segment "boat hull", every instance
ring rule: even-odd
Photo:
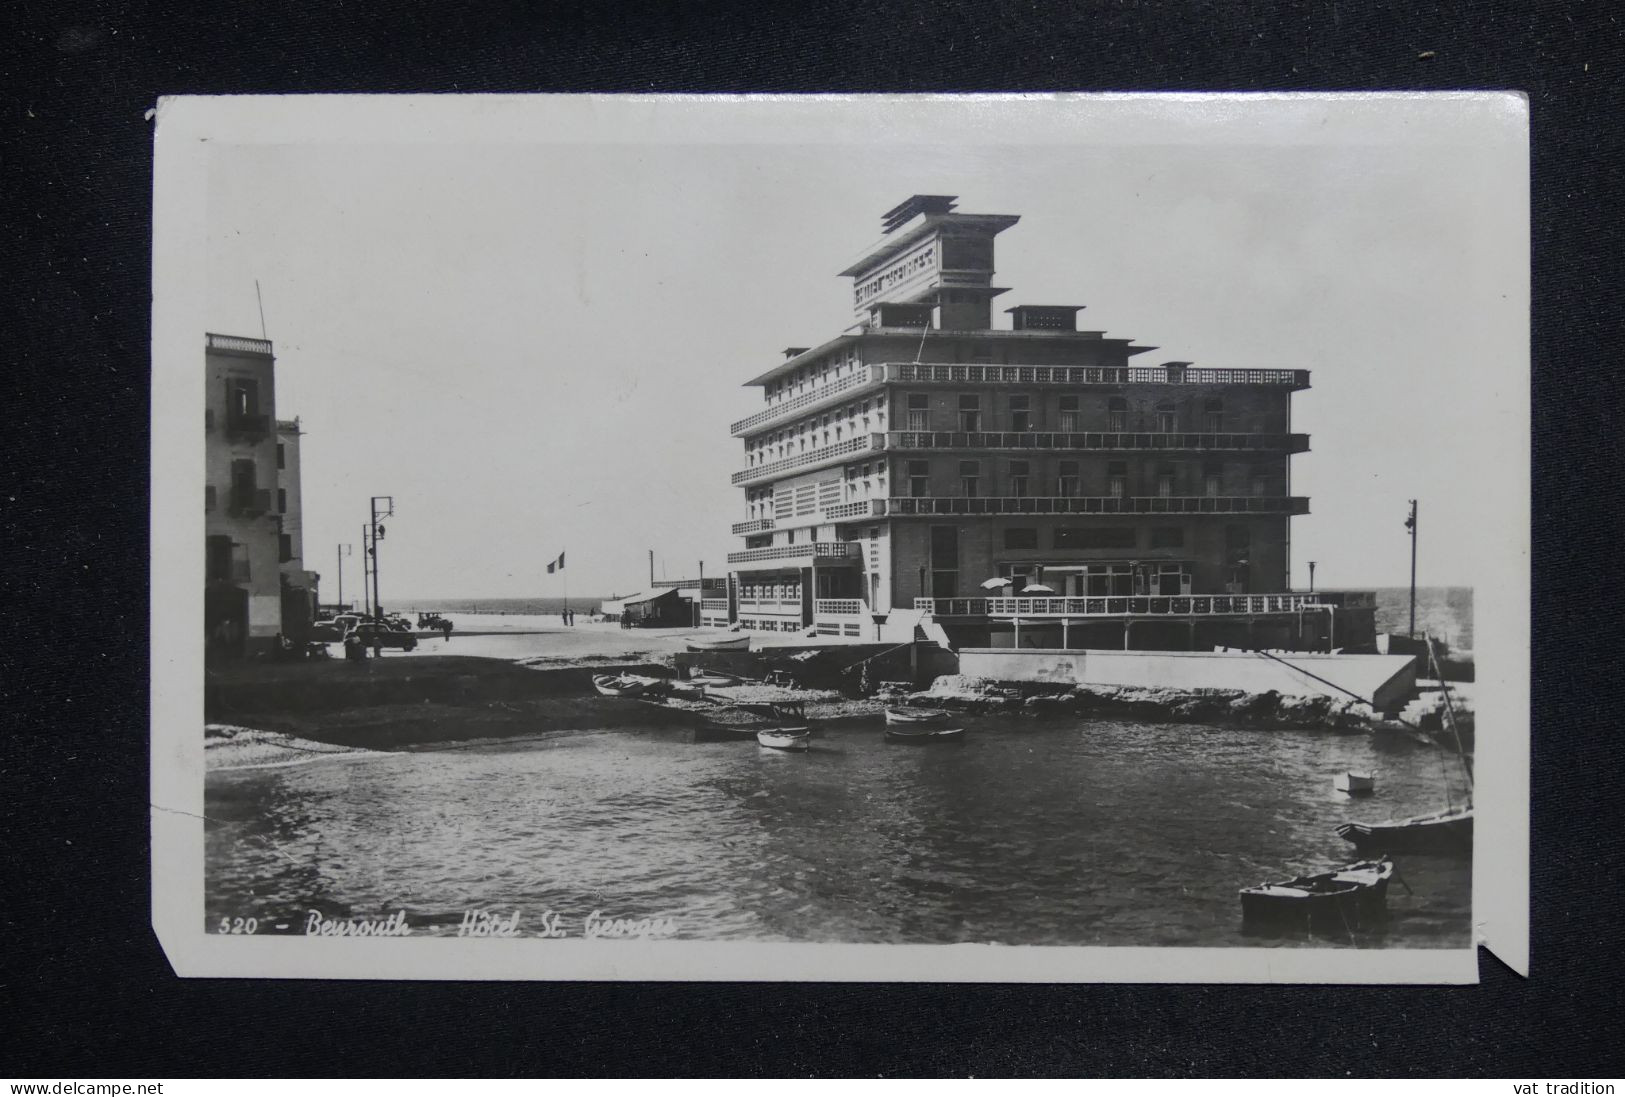
[[[750,651],[750,638],[747,634],[723,639],[688,639],[686,646],[688,651],[692,653],[735,651]]]
[[[1374,794],[1374,777],[1370,774],[1351,772],[1344,772],[1336,775],[1333,780],[1334,789],[1351,796],[1364,796]]]
[[[756,739],[761,747],[788,752],[804,752],[810,749],[811,730],[804,729],[786,729],[764,730],[756,732]]]
[[[1395,870],[1391,861],[1372,861],[1353,864],[1328,872],[1240,890],[1244,928],[1282,928],[1337,933],[1373,928],[1387,919],[1386,901],[1388,884]]]
[[[939,710],[915,710],[887,708],[884,713],[887,726],[910,727],[945,725],[953,714]]]
[[[897,727],[888,727],[884,736],[889,742],[919,745],[932,744],[946,744],[963,743],[965,728],[933,728],[909,729]]]
[[[1473,813],[1470,807],[1400,820],[1390,820],[1372,823],[1352,822],[1342,824],[1336,828],[1336,833],[1362,851],[1375,851],[1471,855],[1473,840]]]
[[[644,683],[631,679],[626,679],[607,675],[593,677],[593,684],[596,691],[602,695],[614,697],[636,697],[643,693],[645,689]]]

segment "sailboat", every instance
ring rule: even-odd
[[[1350,822],[1339,825],[1335,832],[1361,851],[1409,852],[1471,855],[1473,839],[1473,806],[1470,798],[1465,805],[1450,806],[1445,810],[1406,818],[1370,823]],[[1439,680],[1445,703],[1445,713],[1470,789],[1472,782],[1472,767],[1463,749],[1447,687],[1441,674]],[[1424,635],[1430,664],[1436,674],[1440,673],[1431,637]]]

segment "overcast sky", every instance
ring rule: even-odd
[[[559,595],[544,563],[567,549],[570,593],[600,595],[642,588],[651,547],[663,574],[723,574],[744,498],[727,480],[745,461],[727,423],[760,407],[760,390],[740,387],[792,345],[817,345],[851,323],[850,281],[835,274],[879,236],[879,214],[912,193],[958,194],[961,212],[1020,214],[1022,222],[998,237],[998,310],[1019,303],[1086,304],[1079,326],[1156,347],[1136,362],[1311,369],[1313,387],[1294,398],[1294,428],[1311,434],[1312,452],[1292,458],[1292,493],[1311,496],[1311,515],[1292,520],[1293,578],[1303,587],[1313,558],[1320,588],[1404,584],[1408,578],[1407,499],[1422,500],[1421,583],[1473,583],[1485,536],[1524,529],[1526,513],[1496,503],[1507,466],[1494,441],[1527,428],[1527,271],[1524,151],[1514,127],[1485,111],[1394,103],[1391,121],[1374,126],[1371,106],[1330,106],[1313,117],[1267,104],[1225,114],[1102,100],[1073,106],[1089,123],[1062,137],[1010,139],[1012,117],[946,113],[891,139],[841,141],[839,127],[765,118],[772,137],[707,141],[704,126],[628,125],[624,142],[599,101],[596,139],[370,143],[356,140],[216,146],[208,177],[208,331],[259,336],[258,281],[277,358],[277,414],[303,421],[305,557],[329,590],[337,542],[357,544],[371,494],[394,495],[397,511],[383,548],[384,599]]]

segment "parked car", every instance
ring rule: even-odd
[[[345,636],[354,635],[358,637],[364,647],[381,648],[385,647],[411,651],[417,647],[417,639],[410,629],[396,628],[386,621],[382,624],[369,620],[356,625]]]
[[[312,624],[309,634],[309,639],[316,642],[340,642],[349,631],[365,619],[360,614],[342,614],[333,617],[317,621]]]

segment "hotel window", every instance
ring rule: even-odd
[[[1157,493],[1159,497],[1166,498],[1172,497],[1175,493],[1175,485],[1176,477],[1174,467],[1169,464],[1160,464],[1157,471]]]
[[[958,580],[958,529],[954,526],[931,526],[930,542],[931,596],[941,598],[953,597],[957,594]]]
[[[1119,397],[1112,397],[1108,403],[1108,417],[1107,430],[1114,432],[1123,432],[1127,430],[1128,406],[1126,399]]]
[[[1030,461],[1012,461],[1009,466],[1010,472],[1010,492],[1012,496],[1019,498],[1025,497],[1029,494],[1030,486]]]
[[[980,411],[980,396],[975,394],[961,394],[958,399],[959,417],[959,431],[970,433],[979,432],[981,428]]]
[[[916,498],[927,497],[929,493],[929,462],[924,460],[910,460],[908,464],[909,496]]]
[[[1173,401],[1160,401],[1156,407],[1156,414],[1157,432],[1162,433],[1173,433],[1177,428],[1176,408]]]
[[[1209,497],[1217,497],[1223,494],[1222,473],[1222,464],[1216,461],[1204,462],[1203,471],[1204,494]]]
[[[1090,565],[1087,578],[1087,592],[1089,596],[1098,597],[1131,595],[1133,591],[1133,571],[1130,564],[1113,564],[1111,565]]]
[[[1079,431],[1079,409],[1080,401],[1078,395],[1061,395],[1058,402],[1059,415],[1058,430],[1062,432],[1071,433]]]
[[[285,445],[279,441],[276,446],[276,467],[280,470],[285,469]]]
[[[1211,433],[1217,433],[1223,431],[1223,403],[1222,398],[1213,397],[1205,399],[1204,406],[1204,431]]]
[[[232,543],[229,536],[219,535],[211,535],[206,538],[206,582],[232,582]]]
[[[1108,462],[1108,495],[1114,499],[1123,499],[1127,493],[1127,463],[1119,461]]]
[[[1152,548],[1183,548],[1185,542],[1184,527],[1153,527],[1151,531],[1150,543]]]
[[[1013,527],[1005,529],[1004,540],[1004,548],[1013,550],[1030,549],[1038,549],[1038,537],[1036,528],[1028,527]]]
[[[293,558],[292,551],[292,542],[291,535],[287,534],[278,534],[279,552],[279,562],[284,563],[290,562]]]
[[[1031,409],[1031,398],[1027,395],[1011,395],[1009,399],[1010,417],[1010,428],[1012,432],[1023,433],[1033,429]]]
[[[1065,460],[1058,463],[1057,494],[1062,497],[1074,497],[1080,493],[1079,461]]]
[[[930,430],[929,394],[909,394],[907,398],[907,417],[906,430],[916,432],[925,432]]]
[[[961,460],[959,464],[960,486],[962,496],[969,498],[977,497],[979,493],[980,469],[980,460]]]
[[[279,514],[287,514],[287,496],[286,489],[277,488],[277,510]]]

